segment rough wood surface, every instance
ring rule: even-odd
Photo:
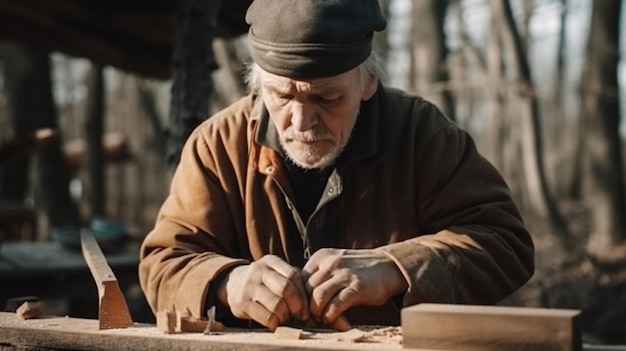
[[[270,330],[247,330],[226,328],[223,333],[207,335],[200,333],[186,333],[164,334],[151,324],[135,324],[129,328],[99,330],[98,320],[63,317],[45,317],[37,319],[22,320],[13,313],[0,312],[0,343],[15,350],[110,350],[167,351],[184,349],[190,351],[234,351],[244,350],[248,351],[327,350],[342,350],[346,351],[361,350],[394,351],[402,350],[402,345],[385,337],[368,339],[367,342],[352,343],[337,341],[335,331],[323,330],[307,332],[307,338],[298,340],[280,340]],[[376,329],[373,327],[363,330]]]
[[[358,342],[365,341],[367,334],[365,331],[357,329],[351,329],[349,330],[344,332],[336,333],[335,332],[333,336],[335,340],[345,342],[349,342],[353,343]]]

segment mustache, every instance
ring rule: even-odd
[[[319,126],[313,128],[305,131],[297,131],[292,127],[288,127],[283,133],[283,138],[287,141],[310,142],[316,142],[326,140],[332,140],[333,136],[328,130]]]

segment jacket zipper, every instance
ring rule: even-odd
[[[282,193],[285,199],[287,206],[290,210],[303,244],[303,257],[306,261],[311,257],[312,251],[309,239],[308,240],[307,229],[309,223],[321,209],[325,205],[339,196],[343,192],[341,179],[336,170],[333,171],[328,179],[326,186],[315,209],[308,220],[307,225],[305,225],[296,207],[291,199],[286,194],[285,190],[278,180],[273,176],[269,175]]]

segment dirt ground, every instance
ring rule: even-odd
[[[588,210],[581,203],[569,203],[561,206],[568,222],[570,236],[566,240],[574,246],[568,250],[546,221],[525,215],[525,220],[534,240],[536,251],[536,271],[530,281],[516,293],[503,303],[521,306],[576,309],[581,311],[584,343],[626,344],[626,256],[614,261],[610,264],[596,260],[582,251],[590,228]]]

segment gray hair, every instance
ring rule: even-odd
[[[360,73],[360,80],[363,87],[367,86],[373,80],[378,80],[382,82],[387,82],[382,59],[373,50],[369,57],[364,62],[359,65]],[[260,88],[260,83],[261,70],[260,66],[253,61],[252,61],[247,64],[247,69],[244,78],[249,90],[252,92],[258,92]]]

